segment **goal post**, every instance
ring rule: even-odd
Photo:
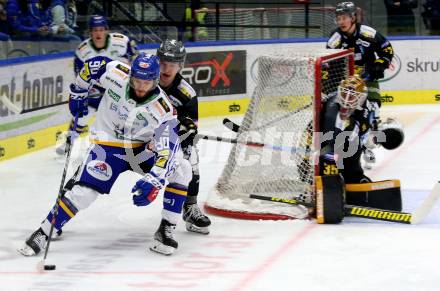
[[[294,200],[306,205],[315,205],[315,178],[318,174],[319,145],[320,115],[322,111],[321,99],[326,95],[334,93],[342,79],[353,74],[354,61],[353,52],[349,50],[323,50],[308,51],[288,51],[271,55],[260,56],[256,63],[256,86],[237,135],[238,143],[233,145],[225,166],[214,188],[209,195],[204,207],[208,213],[230,217],[246,219],[300,219],[307,218],[314,208],[301,205],[288,205],[249,198],[252,195]],[[249,142],[261,143],[268,146],[260,147],[249,146]]]

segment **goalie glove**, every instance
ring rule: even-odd
[[[385,137],[385,141],[380,141],[379,143],[386,149],[390,150],[394,149],[398,147],[403,143],[404,139],[404,133],[402,124],[396,119],[394,118],[388,118],[383,122],[379,123],[378,128],[380,132],[384,133]]]

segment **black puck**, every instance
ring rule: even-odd
[[[44,270],[55,270],[56,269],[56,265],[44,265]]]

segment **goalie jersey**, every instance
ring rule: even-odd
[[[86,70],[89,66],[85,65],[77,77],[75,85],[85,90],[96,83],[105,90],[99,104],[97,118],[91,128],[90,137],[92,143],[116,147],[133,148],[147,145],[148,150],[151,150],[150,156],[157,155],[162,158],[155,163],[160,163],[160,167],[169,170],[165,165],[174,163],[174,155],[181,149],[176,127],[178,123],[172,106],[164,92],[157,86],[141,103],[131,97],[131,88],[129,84],[130,74],[130,67],[119,61],[112,61],[108,63],[104,62],[98,71]],[[102,57],[97,57],[86,62],[95,62]],[[168,174],[164,172],[163,176]]]
[[[75,51],[74,68],[75,76],[79,73],[83,66],[85,61],[91,58],[98,56],[104,56],[109,58],[113,60],[117,60],[121,61],[125,63],[129,63],[133,57],[137,54],[137,50],[136,43],[123,34],[117,33],[109,33],[107,37],[106,46],[101,49],[96,49],[90,37],[82,42]]]

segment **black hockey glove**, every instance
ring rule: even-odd
[[[369,80],[372,81],[378,80],[384,78],[384,74],[385,68],[386,70],[388,66],[385,64],[383,60],[377,59],[374,63],[369,69]]]
[[[192,141],[197,133],[197,126],[191,118],[187,117],[179,119],[180,124],[179,125],[179,131],[178,133],[182,141],[188,140]]]

